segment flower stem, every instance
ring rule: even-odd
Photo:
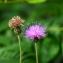
[[[22,63],[22,59],[21,50],[22,52],[21,47],[20,40],[20,36],[18,35],[19,46],[20,52],[20,58],[19,62]]]
[[[36,57],[36,63],[38,63],[38,52],[37,43],[35,43],[35,47]]]

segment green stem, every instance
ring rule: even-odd
[[[20,53],[20,61],[18,62],[22,63],[22,61],[21,50],[20,38],[19,34],[18,36],[19,45]]]
[[[36,57],[36,63],[38,63],[38,52],[37,43],[35,43],[35,47]]]

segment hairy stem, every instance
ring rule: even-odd
[[[21,47],[20,40],[20,36],[18,35],[19,46],[20,52],[20,58],[19,62],[22,63],[22,59],[21,50],[22,52]]]
[[[38,63],[38,52],[37,43],[35,43],[35,47],[36,57],[36,63]]]

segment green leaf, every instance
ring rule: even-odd
[[[59,45],[54,43],[56,41],[54,40],[54,42],[52,41],[53,39],[47,38],[43,41],[41,48],[40,46],[41,49],[39,50],[41,51],[40,54],[40,58],[42,63],[46,63],[52,59],[58,54],[59,50]]]
[[[42,3],[46,1],[47,0],[25,0],[29,3],[33,3],[34,4],[38,3]]]

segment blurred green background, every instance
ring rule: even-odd
[[[19,49],[17,37],[9,28],[8,25],[9,20],[14,16],[19,16],[25,20],[24,26],[22,27],[22,31],[24,32],[27,26],[33,23],[37,22],[42,24],[46,26],[47,28],[47,36],[44,40],[40,40],[38,44],[39,49],[38,50],[39,59],[39,63],[61,63],[61,61],[63,54],[62,55],[63,51],[63,0],[33,0],[35,1],[31,0],[7,0],[9,1],[0,0],[0,63],[19,63]],[[19,36],[21,36],[21,40],[22,52],[23,63],[35,63],[35,55],[34,44],[32,43],[33,42],[25,38],[23,34],[21,35]]]

